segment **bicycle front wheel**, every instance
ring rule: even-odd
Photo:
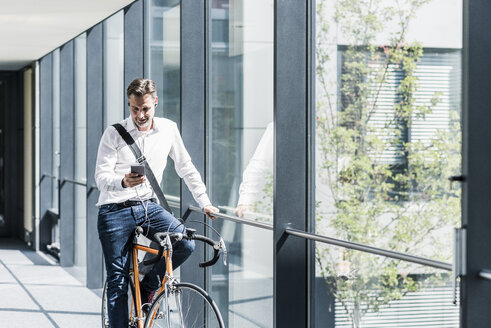
[[[202,289],[195,285],[187,283],[179,283],[170,287],[168,293],[161,292],[153,304],[147,317],[145,323],[145,328],[174,328],[178,327],[195,328],[224,328],[224,323],[217,306],[208,294]]]

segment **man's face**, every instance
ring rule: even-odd
[[[140,131],[148,131],[152,126],[153,119],[155,112],[155,107],[158,102],[158,97],[153,98],[151,94],[147,94],[141,97],[133,95],[129,96],[128,103],[131,117],[136,125]]]

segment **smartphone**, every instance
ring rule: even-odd
[[[140,176],[144,176],[145,174],[145,166],[143,165],[131,165],[131,173],[137,173],[139,177]]]

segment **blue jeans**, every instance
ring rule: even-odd
[[[104,255],[107,275],[107,303],[110,328],[128,328],[128,303],[127,296],[129,277],[131,247],[135,230],[138,225],[142,226],[145,232],[149,237],[158,232],[172,231],[177,232],[184,232],[185,228],[179,221],[159,205],[152,202],[147,202],[147,220],[145,216],[145,210],[143,205],[124,207],[117,204],[108,204],[100,206],[98,217],[98,231]],[[162,259],[147,273],[141,283],[142,290],[149,292],[158,289],[165,273],[165,263]],[[194,241],[182,240],[174,243],[172,261],[174,270],[190,256],[194,249]]]

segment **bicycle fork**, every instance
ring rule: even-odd
[[[164,286],[165,304],[166,309],[163,310],[166,311],[167,315],[166,321],[168,327],[172,327],[171,317],[171,303],[169,299],[174,296],[175,300],[176,308],[172,310],[173,311],[177,311],[179,316],[180,327],[184,327],[184,319],[182,311],[182,305],[180,296],[178,290],[173,286],[176,282],[174,278],[169,277],[169,279]]]

